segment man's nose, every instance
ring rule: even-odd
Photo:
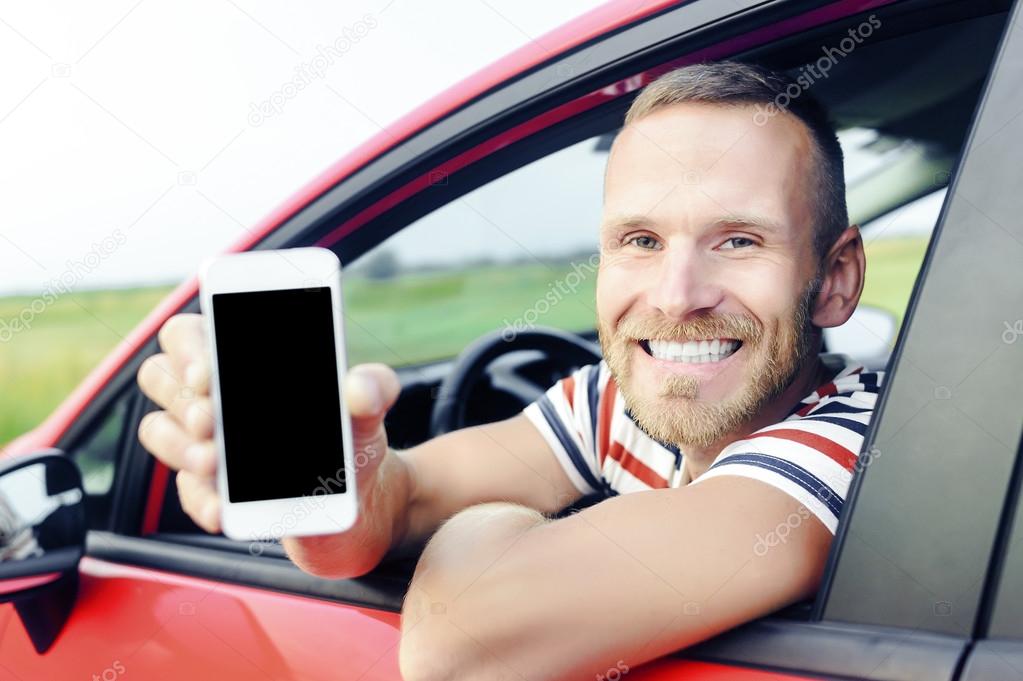
[[[722,301],[723,291],[714,268],[705,256],[688,246],[666,246],[664,254],[655,266],[654,278],[650,283],[648,295],[648,303],[670,319],[684,320],[694,313],[711,310]]]

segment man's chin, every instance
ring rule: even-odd
[[[665,363],[647,355],[641,347],[637,349],[644,357],[633,353],[625,373],[616,377],[627,407],[641,429],[655,440],[684,448],[709,447],[743,426],[750,418],[750,378],[742,374],[750,359],[745,355],[743,346],[726,360],[729,364],[716,370],[698,373],[675,367],[664,367]]]
[[[658,398],[653,401],[641,400],[631,400],[626,396],[626,403],[633,417],[641,430],[657,441],[685,448],[700,447],[707,447],[717,442],[731,431],[735,426],[726,406],[719,403],[709,403],[691,398],[679,397]]]

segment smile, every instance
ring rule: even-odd
[[[688,364],[699,364],[720,362],[735,353],[742,346],[742,341],[735,339],[716,339],[693,340],[682,342],[653,339],[645,339],[638,342],[646,353],[658,360]]]

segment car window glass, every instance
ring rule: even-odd
[[[95,425],[77,444],[69,449],[68,454],[75,462],[81,471],[86,495],[86,506],[90,528],[95,529],[105,528],[109,525],[114,483],[126,422],[129,401],[125,396],[114,401],[99,418],[95,419]]]

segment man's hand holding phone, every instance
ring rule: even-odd
[[[163,410],[148,413],[140,423],[138,435],[144,447],[177,473],[177,489],[183,509],[204,531],[219,533],[222,504],[216,481],[217,468],[216,419],[210,393],[212,363],[204,318],[198,314],[177,314],[166,322],[158,334],[162,352],[147,359],[140,367],[137,378],[142,391]],[[354,525],[343,533],[285,538],[283,542],[292,560],[312,573],[339,577],[363,574],[378,563],[403,529],[395,526],[409,494],[409,477],[404,460],[388,448],[383,419],[401,391],[395,371],[382,364],[367,364],[352,368],[344,378],[342,394],[351,417],[359,511]],[[293,453],[281,452],[279,466],[288,466]]]

